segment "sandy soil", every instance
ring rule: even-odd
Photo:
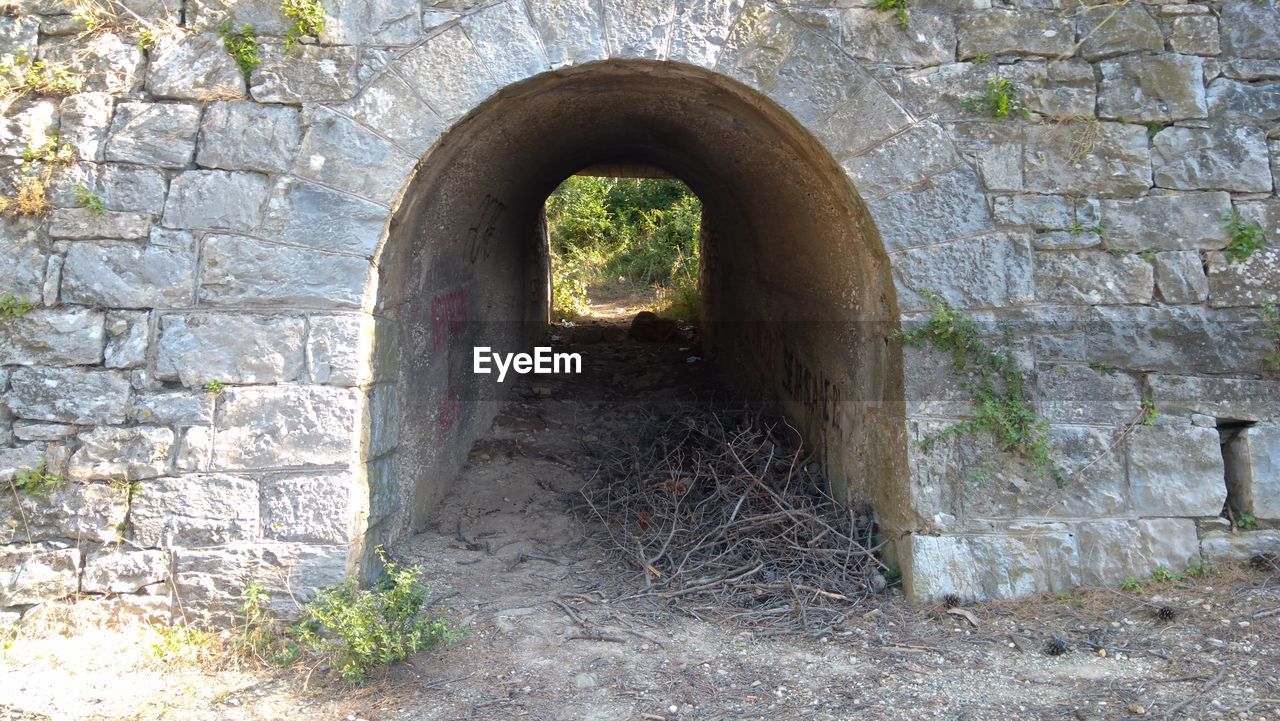
[[[774,637],[725,629],[648,603],[618,603],[633,575],[609,560],[570,510],[578,488],[592,476],[594,445],[635,436],[641,416],[619,400],[640,394],[650,403],[700,402],[719,391],[687,333],[666,344],[631,344],[614,324],[586,321],[556,332],[583,352],[587,374],[575,379],[536,379],[518,392],[481,442],[427,529],[391,549],[396,560],[420,564],[444,614],[468,630],[465,637],[447,648],[393,667],[356,690],[322,674],[254,669],[231,670],[179,664],[158,668],[150,658],[151,631],[86,629],[67,638],[44,634],[16,639],[0,658],[0,719],[86,718],[181,719],[777,719],[1280,719],[1280,567],[1217,568],[1207,577],[1144,583],[1143,591],[1079,590],[1068,596],[969,605],[957,610],[909,605],[890,592],[859,606],[844,626],[820,637]],[[1046,643],[1055,635],[1066,641],[1064,655],[1046,655]],[[1155,617],[1161,605],[1173,609],[1172,621]]]

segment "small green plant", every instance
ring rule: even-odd
[[[84,183],[77,183],[73,188],[74,197],[77,204],[95,213],[102,214],[106,212],[106,207],[104,198],[94,192]]]
[[[1162,565],[1158,565],[1151,571],[1151,579],[1156,582],[1163,583],[1183,580],[1185,577],[1180,573],[1175,572],[1168,568]]]
[[[65,479],[60,475],[50,472],[47,467],[47,463],[42,461],[37,468],[20,470],[16,473],[12,481],[13,488],[24,494],[37,496],[49,494],[65,485]]]
[[[884,12],[891,12],[899,23],[900,27],[904,28],[909,27],[908,0],[874,0],[872,6],[873,9]]]
[[[24,296],[16,296],[10,293],[5,293],[0,296],[0,316],[7,317],[19,317],[31,311],[36,305]]]
[[[1280,369],[1280,299],[1271,296],[1260,308],[1264,336],[1270,340],[1274,351],[1264,360],[1272,369]]]
[[[1130,575],[1125,577],[1121,585],[1121,589],[1130,593],[1139,593],[1143,591],[1143,587],[1137,580],[1135,577]]]
[[[1202,559],[1190,566],[1185,570],[1184,575],[1190,578],[1202,578],[1208,576],[1211,570],[1210,566]]]
[[[292,49],[297,43],[299,38],[305,36],[317,36],[324,31],[326,24],[325,10],[321,0],[282,0],[280,8],[282,13],[293,21],[287,33],[285,46],[286,50]]]
[[[1106,252],[1114,257],[1122,257],[1131,254],[1133,251],[1123,248],[1113,248],[1107,248]]]
[[[1112,364],[1096,361],[1089,361],[1088,366],[1095,371],[1110,376],[1116,375],[1117,367]]]
[[[25,55],[19,54],[9,60],[0,61],[0,117],[7,115],[8,108],[18,99],[28,94],[41,95],[67,95],[78,91],[83,83],[83,78],[75,73],[66,66],[41,60],[30,60]]]
[[[304,616],[292,632],[303,646],[331,662],[345,680],[354,683],[362,682],[373,668],[405,659],[412,654],[432,649],[455,638],[457,633],[446,621],[421,616],[427,592],[420,582],[421,569],[385,562],[385,574],[372,590],[361,590],[356,579],[350,579],[337,586],[323,590],[304,609]]]
[[[55,134],[47,138],[44,142],[37,144],[32,143],[23,151],[22,156],[25,162],[37,162],[55,164],[67,164],[75,161],[76,157],[74,152],[69,144],[59,144],[59,136]]]
[[[1152,426],[1155,422],[1159,415],[1153,397],[1146,396],[1142,398],[1141,407],[1142,411],[1141,416],[1141,421],[1143,425]]]
[[[1257,521],[1254,515],[1242,512],[1237,515],[1236,524],[1240,530],[1254,530],[1257,526]]]
[[[1224,254],[1229,263],[1248,259],[1255,252],[1265,246],[1266,238],[1264,231],[1257,223],[1244,221],[1238,210],[1234,209],[1223,214],[1222,218],[1225,223],[1229,238]]]
[[[225,48],[235,61],[247,80],[251,72],[261,61],[259,54],[260,49],[254,26],[248,23],[242,24],[238,30],[234,28],[234,24],[229,18],[217,27],[217,32],[223,38]]]
[[[1166,125],[1155,121],[1150,121],[1145,124],[1147,137],[1150,139],[1154,138],[1157,134],[1167,127]]]
[[[922,294],[932,305],[932,314],[924,324],[909,331],[895,330],[890,338],[912,347],[922,347],[927,344],[951,356],[954,372],[962,379],[958,385],[971,396],[975,406],[975,417],[953,425],[925,439],[922,444],[927,449],[944,437],[981,431],[990,432],[1005,448],[1025,457],[1041,475],[1054,478],[1061,486],[1067,481],[1050,457],[1047,431],[1048,423],[1031,408],[1026,380],[1013,355],[1007,348],[994,350],[983,341],[973,321],[952,307],[940,295],[924,290]]]
[[[218,395],[224,392],[226,388],[225,384],[219,380],[214,379],[203,384],[202,389],[207,393]]]
[[[158,34],[154,29],[147,27],[142,27],[136,31],[134,38],[136,46],[141,50],[145,52],[149,51],[155,48],[159,40]]]
[[[1138,253],[1138,256],[1145,261],[1154,265],[1156,261],[1157,251],[1153,249],[1146,249]]]
[[[156,627],[158,637],[151,645],[150,653],[153,658],[164,663],[178,663],[197,664],[210,662],[217,657],[219,650],[219,643],[216,635],[200,629],[184,625]]]
[[[973,57],[972,61],[976,64],[987,64],[989,61],[989,55],[985,53],[981,53]]]
[[[998,120],[1003,120],[1012,115],[1019,115],[1025,118],[1030,116],[1030,110],[1023,106],[1018,98],[1019,92],[1017,87],[1012,81],[996,76],[990,76],[987,81],[987,91],[981,95],[971,96],[964,101],[965,107],[971,110],[985,113]]]

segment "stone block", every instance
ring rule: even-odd
[[[1223,60],[1220,67],[1223,76],[1232,79],[1249,81],[1268,80],[1280,80],[1280,59],[1266,60],[1239,59]]]
[[[9,15],[0,18],[0,55],[35,57],[39,35],[40,22],[37,18],[30,16]]]
[[[164,211],[163,224],[170,228],[228,230],[245,232],[257,228],[261,208],[268,194],[267,177],[256,173],[213,170],[196,170],[183,173],[173,178]]]
[[[1274,121],[1280,118],[1280,82],[1244,82],[1223,78],[1217,78],[1210,84],[1207,93],[1209,115],[1215,119],[1248,123]]]
[[[1226,55],[1239,58],[1250,58],[1273,59],[1280,57],[1280,10],[1271,3],[1238,1],[1224,3],[1221,11],[1220,20],[1222,50]]]
[[[123,102],[118,104],[111,127],[105,153],[105,160],[178,169],[185,168],[193,158],[200,113],[198,108],[190,104]]]
[[[1075,530],[1078,543],[1082,584],[1094,586],[1119,584],[1128,576],[1144,580],[1159,566],[1179,573],[1200,560],[1198,539],[1194,520],[1178,518],[1157,518],[1137,520],[1118,519],[1089,521],[1078,524]]]
[[[1151,157],[1155,183],[1157,187],[1191,190],[1224,190],[1242,192],[1270,192],[1272,185],[1265,134],[1262,129],[1244,125],[1216,125],[1207,129],[1176,127],[1166,129],[1155,135]]]
[[[955,307],[1003,307],[1029,303],[1035,298],[1032,277],[1032,254],[1027,233],[1000,232],[928,247],[904,250],[895,264],[895,282],[899,289],[899,303],[902,310],[921,310],[928,307],[928,302],[917,292],[928,290],[939,294]]]
[[[86,560],[81,581],[81,591],[88,593],[118,593],[129,594],[136,593],[146,586],[166,581],[169,577],[169,553],[157,550],[126,550],[104,551],[90,555]]]
[[[312,382],[330,385],[347,386],[364,385],[372,380],[369,359],[372,352],[374,340],[374,323],[371,316],[361,315],[339,315],[335,316],[312,316],[309,320],[306,354]]]
[[[868,202],[867,206],[888,250],[893,251],[939,243],[950,238],[976,235],[988,230],[994,226],[980,182],[972,169],[963,166],[953,171],[932,177],[910,192],[898,193],[879,200]]]
[[[1232,307],[1236,306],[1255,307],[1274,301],[1280,296],[1280,247],[1266,247],[1253,253],[1247,260],[1229,261],[1222,253],[1216,252],[1207,254],[1209,296],[1209,304],[1214,307]]]
[[[1248,532],[1234,534],[1223,531],[1207,532],[1201,540],[1201,549],[1205,561],[1211,563],[1220,563],[1226,561],[1245,561],[1258,554],[1275,553],[1280,549],[1280,530],[1256,530]]]
[[[1105,5],[1094,7],[1081,7],[1077,21],[1077,40],[1080,44],[1078,55],[1090,61],[1128,53],[1151,52],[1161,52],[1164,48],[1163,36],[1157,23],[1143,4],[1134,3],[1119,6]]]
[[[59,208],[51,214],[48,232],[51,239],[81,240],[86,239],[115,239],[126,240],[146,238],[150,228],[150,219],[145,213],[104,211],[98,212],[85,208]]]
[[[359,257],[322,253],[312,250],[270,244],[239,236],[211,236],[206,241],[200,280],[200,301],[213,306],[228,306],[266,304],[323,308],[359,308],[363,303],[367,278],[371,271],[368,261]]]
[[[137,392],[131,399],[128,415],[129,419],[136,422],[163,425],[210,425],[213,420],[214,395],[200,390],[184,390],[177,391]]]
[[[11,493],[0,501],[0,542],[8,544],[54,541],[68,541],[76,543],[116,543],[128,512],[127,488],[119,485],[89,484],[70,481],[59,488],[43,495],[21,494],[16,501]],[[20,464],[20,470],[38,467],[41,457],[27,459]]]
[[[1188,425],[1168,425],[1140,426],[1131,433],[1129,470],[1135,510],[1142,516],[1171,516],[1216,517],[1221,512],[1227,495],[1222,454],[1217,429]]]
[[[194,426],[182,430],[179,448],[175,456],[174,465],[175,472],[181,474],[187,473],[208,472],[212,467],[213,430],[208,426]]]
[[[73,425],[19,420],[12,423],[12,429],[13,437],[23,441],[47,442],[52,441],[63,441],[76,435],[78,427]]]
[[[58,549],[28,546],[15,548],[11,547],[0,548],[0,606],[15,606],[33,604],[64,598],[76,594],[79,588],[80,549]]]
[[[411,44],[422,35],[421,7],[416,3],[407,3],[396,0],[327,0],[325,7],[327,16],[326,27],[320,38],[322,43],[340,45],[373,45],[382,46]]]
[[[1160,297],[1164,302],[1172,304],[1195,304],[1204,302],[1209,297],[1209,284],[1198,252],[1189,250],[1157,253],[1155,265],[1156,282]]]
[[[498,90],[498,85],[487,72],[474,46],[458,26],[436,36],[401,57],[396,66],[397,71],[443,119],[452,120],[460,117]]]
[[[815,125],[856,96],[863,86],[870,82],[870,77],[857,61],[849,57],[833,42],[814,33],[805,33],[794,43],[788,56],[776,69],[772,84],[767,90],[768,96],[785,109],[802,124],[808,126]]]
[[[1152,300],[1154,289],[1154,275],[1152,265],[1136,255],[1128,254],[1117,255],[1098,250],[1089,249],[1077,251],[1044,251],[1035,253],[1035,274],[1036,300],[1049,303],[1080,304],[1146,304]]]
[[[91,425],[96,424],[118,424],[124,421],[130,386],[127,377],[119,372],[90,370],[82,368],[17,368],[12,373],[7,403],[15,416],[22,418]]]
[[[1029,226],[1037,230],[1065,230],[1076,222],[1075,204],[1070,197],[1052,195],[1016,194],[1017,195],[996,196],[993,200],[994,218],[1001,224]]]
[[[72,454],[68,472],[71,477],[79,479],[123,479],[131,481],[155,477],[166,473],[170,452],[174,443],[174,434],[171,429],[157,426],[141,426],[128,428],[99,427],[79,435],[80,447]]]
[[[1192,15],[1171,18],[1164,25],[1165,34],[1170,50],[1179,53],[1207,56],[1217,56],[1220,52],[1219,31],[1217,18],[1212,15]]]
[[[683,0],[677,3],[677,15],[671,30],[667,54],[669,60],[710,68],[715,66],[721,48],[732,24],[744,6],[744,0]]]
[[[1151,156],[1144,127],[1124,124],[1100,123],[1095,130],[1073,129],[1071,125],[1057,126],[1034,126],[1027,129],[1027,143],[1024,158],[1024,174],[1027,190],[1038,193],[1104,197],[1132,195],[1148,190],[1151,179]],[[1096,132],[1087,149],[1081,146],[1081,132]]]
[[[207,107],[201,126],[196,161],[200,166],[225,170],[244,170],[268,173],[286,172],[291,166],[300,141],[301,133],[298,109],[286,106],[272,106],[249,102],[214,102]]]
[[[864,151],[891,137],[912,124],[912,117],[877,83],[869,83],[864,85],[854,97],[813,126],[813,132],[828,148],[839,149],[833,151],[838,159]]]
[[[66,302],[120,308],[187,307],[194,303],[196,251],[194,238],[188,233],[157,228],[151,231],[151,241],[145,246],[123,242],[83,242],[70,245],[62,271],[61,297]]]
[[[106,140],[113,113],[113,99],[109,93],[101,92],[75,93],[64,98],[59,107],[59,142],[70,145],[78,159],[86,161],[101,161],[104,157]]]
[[[345,112],[362,124],[375,130],[414,155],[421,155],[434,143],[445,130],[445,122],[419,98],[399,76],[388,72],[380,75],[355,98],[344,107]]]
[[[53,64],[61,65],[74,74],[83,78],[82,90],[106,92],[116,95],[134,92],[141,89],[145,64],[144,54],[132,40],[112,32],[99,32],[86,36],[78,34],[74,37],[51,37],[41,43],[39,55],[40,59]]]
[[[959,166],[961,160],[952,142],[943,129],[932,123],[922,123],[862,154],[843,161],[842,165],[864,199],[878,198],[920,183],[929,176]]]
[[[934,13],[923,10],[912,11],[909,28],[903,29],[893,14],[867,8],[854,8],[840,10],[841,35],[842,43],[851,56],[867,61],[886,64],[917,67],[938,65],[955,61],[956,29],[952,16],[945,13]]]
[[[1136,250],[1154,249],[1171,251],[1215,249],[1222,248],[1228,237],[1222,216],[1231,209],[1230,195],[1224,192],[1190,193],[1166,192],[1136,199],[1106,200],[1101,202],[1102,223],[1109,248]]]
[[[250,93],[254,100],[263,103],[343,102],[352,98],[357,90],[356,71],[358,60],[357,48],[352,46],[333,46],[303,45],[286,52],[281,44],[263,44],[261,52],[261,63],[250,74]]]
[[[132,540],[138,546],[147,547],[187,548],[257,540],[259,536],[259,501],[258,484],[253,480],[229,475],[215,474],[192,476],[155,478],[142,481],[133,499],[130,512]]]
[[[40,241],[40,224],[32,219],[19,219],[0,215],[0,277],[4,278],[5,291],[20,297],[39,299],[47,261],[47,255]]]
[[[289,20],[280,11],[280,4],[274,0],[189,0],[186,4],[186,21],[189,26],[198,30],[215,30],[219,24],[231,19],[236,27],[245,24],[253,25],[259,35],[284,36],[289,29]]]
[[[539,35],[551,66],[558,67],[606,59],[608,54],[604,33],[604,25],[600,5],[592,0],[549,0],[545,2],[527,4],[532,24]]]
[[[325,544],[346,544],[354,538],[358,496],[356,479],[349,473],[336,471],[332,472],[300,475],[292,474],[277,474],[264,477],[261,483],[261,511],[264,536],[273,540]]]
[[[1141,407],[1141,390],[1136,380],[1128,374],[1071,364],[1063,365],[1041,366],[1035,377],[1040,414],[1053,423],[1106,425],[1117,426],[1133,421],[1138,418]]]
[[[1158,408],[1163,415],[1182,415],[1197,413],[1218,418],[1251,421],[1263,421],[1280,419],[1280,381],[1270,380],[1197,377],[1183,374],[1161,374],[1150,376],[1148,381]]]
[[[314,110],[312,123],[303,138],[293,169],[296,176],[328,184],[360,196],[389,204],[396,199],[406,179],[412,175],[415,160],[387,141],[347,118],[322,108]]]
[[[163,173],[157,169],[120,164],[108,163],[96,167],[92,183],[85,183],[102,197],[107,208],[116,211],[134,211],[156,216],[162,213],[168,182]]]
[[[804,33],[804,29],[790,17],[766,5],[751,5],[745,7],[732,26],[721,50],[716,70],[737,79],[747,85],[762,91],[772,87],[776,79],[777,72],[794,45]]]
[[[225,48],[223,39],[216,33],[206,32],[162,39],[150,53],[146,85],[152,96],[165,99],[201,100],[239,98],[246,97],[246,85],[243,73]]]
[[[613,58],[665,59],[671,26],[676,14],[678,0],[602,0],[605,38]]]
[[[298,317],[199,313],[166,315],[161,317],[155,364],[156,377],[163,380],[178,380],[188,387],[197,387],[214,380],[233,384],[275,383],[299,379],[303,369],[304,320]]]
[[[251,583],[258,582],[271,600],[273,610],[287,618],[297,613],[297,602],[304,603],[312,598],[316,590],[333,586],[345,579],[347,572],[347,547],[342,545],[321,546],[283,543],[257,544],[240,543],[224,547],[204,549],[179,549],[174,555],[174,579],[175,593],[190,622],[227,624],[233,619],[243,601],[239,594]]]
[[[101,362],[105,341],[104,316],[101,311],[69,307],[65,308],[38,308],[20,316],[0,318],[0,365],[53,366],[93,365]]]
[[[1006,598],[1071,588],[1078,585],[1078,577],[1073,568],[1076,562],[1074,539],[1062,526],[1049,525],[1044,532],[1027,536],[1000,535],[984,536],[908,536],[903,542],[904,585],[907,597],[916,602],[938,601],[946,594],[954,593],[963,598]]]
[[[104,366],[108,368],[135,368],[143,365],[146,361],[150,338],[150,314],[146,312],[122,311],[110,311],[107,315],[106,328],[108,336],[107,343],[104,353]]]
[[[225,392],[216,417],[217,434],[213,454],[213,467],[222,470],[255,468],[260,469],[346,465],[355,457],[367,432],[363,415],[364,395],[360,390],[317,386],[283,386],[231,388]]]
[[[1268,352],[1266,341],[1257,332],[1256,314],[1251,311],[1217,311],[1198,306],[1183,305],[1160,307],[1136,306],[1102,306],[1088,309],[1088,317],[1081,326],[1086,332],[1085,341],[1089,359],[1119,367],[1173,373],[1222,373],[1225,368],[1241,373],[1261,372]]]
[[[1165,122],[1207,117],[1208,109],[1204,84],[1204,67],[1201,58],[1189,55],[1161,54],[1145,56],[1130,56],[1099,63],[1101,74],[1101,88],[1098,98],[1098,117],[1106,119],[1124,119],[1128,121]]]
[[[1250,513],[1258,519],[1271,520],[1280,520],[1280,424],[1262,424],[1240,428],[1223,448],[1227,463],[1227,484],[1234,509],[1238,512]]]
[[[360,254],[370,258],[376,248],[388,215],[387,208],[363,199],[308,182],[282,177],[277,181],[266,206],[263,230],[275,239],[312,248]]]
[[[959,41],[958,55],[961,60],[982,56],[1031,55],[1054,57],[1065,57],[1072,54],[1075,43],[1072,22],[1058,11],[994,8],[973,12],[964,12],[956,16],[957,33]]]

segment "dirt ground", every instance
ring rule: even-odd
[[[618,322],[587,321],[557,329],[558,339],[584,353],[584,376],[526,381],[481,441],[428,528],[390,550],[395,560],[422,565],[440,611],[467,630],[461,641],[391,668],[362,688],[352,688],[321,674],[256,669],[212,670],[193,663],[157,667],[148,650],[156,637],[147,629],[85,630],[66,638],[41,633],[14,641],[0,659],[0,721],[23,719],[484,719],[972,719],[1280,719],[1280,568],[1268,563],[1215,569],[1204,577],[1144,583],[1142,590],[1082,589],[1067,595],[964,605],[958,609],[908,605],[892,590],[856,607],[844,624],[819,637],[773,636],[724,628],[649,603],[618,601],[635,577],[590,540],[571,508],[601,446],[638,439],[644,416],[624,400],[642,397],[647,405],[702,403],[720,393],[687,330],[666,344],[631,343]],[[1065,642],[1065,652],[1052,657],[1045,649],[1054,636]],[[1172,619],[1157,618],[1161,606],[1171,609]]]

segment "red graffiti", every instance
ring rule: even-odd
[[[458,289],[437,295],[432,301],[431,310],[433,329],[433,350],[439,348],[444,343],[456,335],[464,328],[468,318],[465,289]]]

